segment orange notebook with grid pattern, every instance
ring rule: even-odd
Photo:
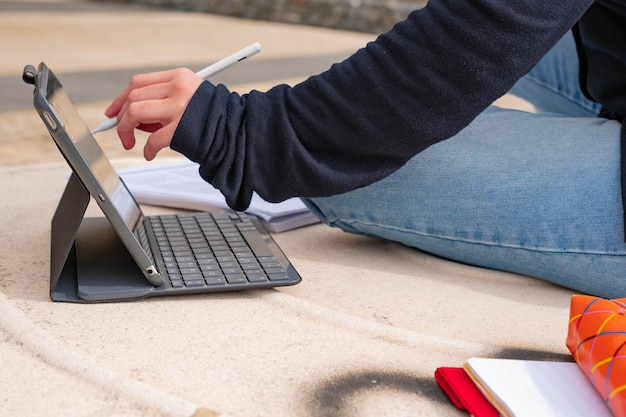
[[[626,417],[626,298],[610,300],[591,296],[576,295],[571,298],[569,327],[566,344],[572,355],[586,376],[592,383],[615,417]]]

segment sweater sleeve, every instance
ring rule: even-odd
[[[222,191],[232,209],[243,210],[248,207],[253,191],[268,201],[278,202],[294,196],[313,197],[341,193],[370,184],[394,172],[413,156],[433,144],[456,134],[497,98],[508,91],[518,78],[525,74],[577,21],[594,0],[549,1],[543,0],[430,0],[426,7],[415,11],[405,20],[347,59],[293,87],[279,85],[264,93],[253,91],[245,96],[230,92],[226,87],[204,82],[196,92],[185,112],[170,146],[199,164],[201,176]]]

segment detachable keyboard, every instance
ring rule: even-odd
[[[189,289],[195,292],[203,292],[210,289],[216,290],[241,289],[248,287],[272,287],[282,285],[289,285],[299,282],[300,278],[277,246],[256,218],[240,213],[229,212],[215,213],[206,212],[155,216],[145,218],[147,239],[151,244],[153,257],[159,270],[170,288],[180,290]]]

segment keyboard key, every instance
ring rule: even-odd
[[[221,269],[219,265],[217,264],[203,264],[205,265],[200,265],[200,269],[202,272],[209,271],[221,271]]]
[[[203,279],[200,279],[196,280],[185,280],[184,283],[185,287],[203,287],[204,285],[204,281]]]
[[[267,282],[268,280],[267,276],[263,273],[249,273],[245,276],[247,276],[249,282],[254,283]]]
[[[219,270],[212,270],[202,271],[203,276],[205,279],[210,278],[214,278],[218,277],[221,278],[224,276],[221,270],[217,269]]]
[[[267,274],[267,275],[271,282],[272,281],[283,281],[288,280],[290,279],[288,275],[287,274],[283,272],[284,273],[277,273]]]
[[[264,269],[265,268],[280,268],[281,266],[279,262],[275,261],[262,261],[260,262]]]
[[[265,271],[268,275],[273,274],[278,274],[285,273],[284,269],[281,267],[277,268],[264,268]]]
[[[199,268],[197,267],[194,267],[190,268],[180,268],[180,272],[183,277],[187,276],[188,275],[200,274],[201,272]]]
[[[229,284],[240,283],[246,283],[247,281],[245,277],[242,273],[225,273],[225,277]]]
[[[254,258],[250,257],[241,257],[237,256],[237,258],[238,262],[242,265],[250,264],[259,265],[259,263]]]
[[[193,263],[195,266],[195,258],[191,256],[180,256],[176,257],[176,260],[180,266],[181,263]]]
[[[209,286],[221,285],[225,285],[225,281],[224,277],[220,274],[219,276],[215,276],[205,277],[206,284]]]

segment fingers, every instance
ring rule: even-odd
[[[154,133],[149,136],[144,147],[144,158],[148,161],[153,160],[156,156],[158,152],[164,148],[168,147],[171,141],[171,137],[173,136],[176,126],[169,125],[160,129]]]
[[[154,158],[160,149],[169,146],[172,137],[186,107],[202,80],[189,70],[182,69],[134,76],[128,86],[112,103],[106,111],[108,117],[117,117],[118,123],[117,132],[125,149],[131,149],[136,144],[135,129],[152,132],[144,149],[145,158],[150,160]]]
[[[111,104],[105,111],[105,115],[108,117],[116,117],[126,102],[130,92],[136,89],[151,85],[158,84],[170,81],[174,76],[173,72],[177,71],[173,70],[171,71],[167,71],[144,74],[140,74],[133,76],[125,89],[115,98]]]
[[[125,149],[131,149],[135,143],[135,128],[141,128],[150,131],[155,131],[162,126],[170,122],[170,109],[166,107],[170,105],[168,98],[166,85],[161,84],[156,84],[158,85],[131,90],[127,96],[126,100],[118,114],[118,122],[117,129],[118,135]]]
[[[180,119],[172,116],[173,111],[176,107],[170,98],[162,98],[164,99],[145,100],[130,104],[123,114],[119,119],[118,128],[118,134],[125,148],[129,149],[133,147],[135,143],[135,128],[153,132],[149,137],[144,154],[148,160],[153,160],[159,150],[168,146]]]

